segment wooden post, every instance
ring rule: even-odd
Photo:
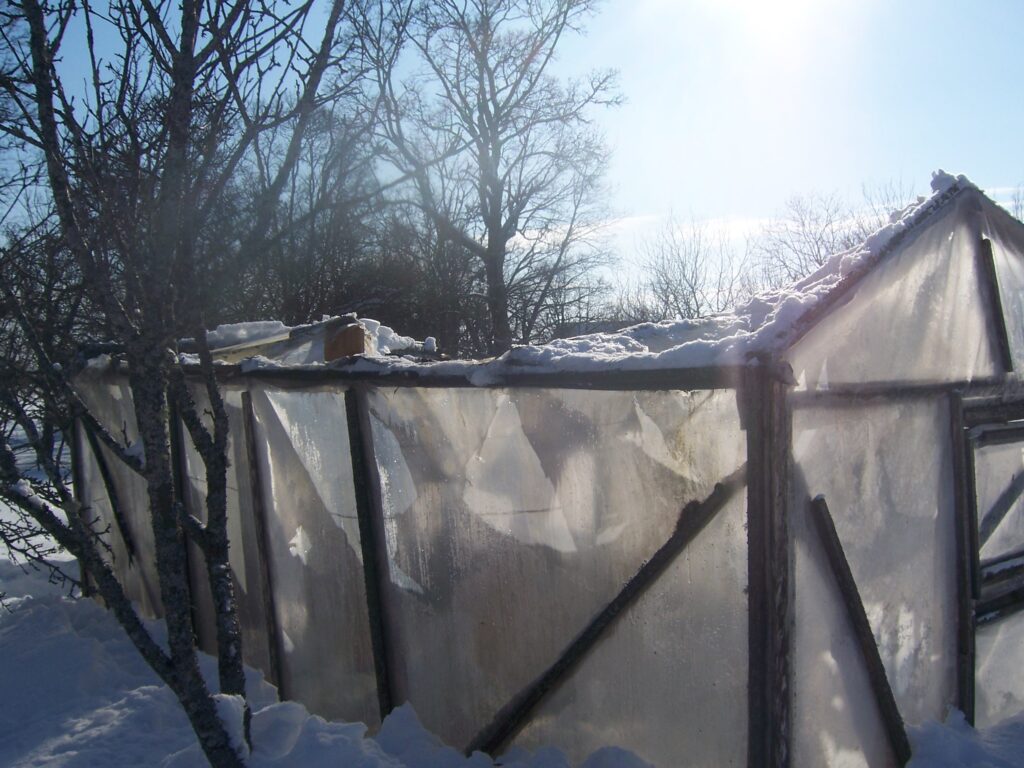
[[[1013,362],[995,264],[991,240],[982,236],[978,241],[977,252],[978,265],[983,284],[982,294],[990,311],[991,329],[994,334],[993,345],[996,359],[1001,365],[1004,372],[1009,373],[1013,371]]]
[[[952,448],[956,547],[957,619],[957,677],[958,707],[964,714],[968,722],[973,724],[975,705],[975,581],[973,543],[976,539],[974,516],[971,511],[974,502],[969,498],[974,481],[968,474],[973,462],[969,462],[967,455],[972,449],[964,426],[962,397],[954,393],[949,400]]]
[[[911,750],[905,727],[886,675],[876,642],[853,576],[825,500],[820,496],[810,502],[810,516],[822,542],[832,571],[837,583],[865,665],[871,687],[893,752],[901,766],[906,764],[911,756]]]
[[[384,515],[381,482],[373,442],[367,391],[352,387],[345,391],[346,416],[353,475],[354,492],[357,509],[366,597],[377,687],[379,712],[382,721],[394,707],[391,672],[392,651],[386,629],[384,600],[387,588],[388,565],[384,533]]]
[[[283,665],[284,652],[282,634],[279,627],[273,588],[273,569],[266,523],[266,507],[264,503],[263,485],[256,439],[256,420],[250,391],[246,390],[241,393],[243,416],[242,430],[249,472],[252,503],[252,515],[257,549],[260,592],[265,616],[271,681],[277,687],[279,700],[287,700],[289,692],[284,676]]]
[[[750,369],[743,391],[748,462],[748,603],[749,607],[748,768],[786,768],[790,761],[790,645],[792,600],[791,535],[787,511],[791,455],[792,416],[787,398],[789,386],[773,373],[775,367],[766,364]]]

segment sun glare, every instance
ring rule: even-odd
[[[824,6],[828,4],[819,0],[715,0],[712,4],[716,11],[737,26],[749,43],[759,54],[773,58],[782,64],[797,64],[809,38],[812,33],[816,19],[820,18]]]

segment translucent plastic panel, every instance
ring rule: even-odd
[[[825,495],[867,614],[899,709],[907,722],[916,724],[928,719],[942,719],[955,699],[956,621],[955,530],[948,408],[943,399],[921,399],[849,404],[830,407],[797,407],[794,412],[795,504],[802,509],[808,496]],[[815,622],[814,591],[822,588],[806,581],[822,578],[807,566],[798,566],[797,624],[805,638],[823,630]],[[803,696],[812,703],[803,716],[813,719],[839,691],[805,689]],[[808,664],[817,667],[813,648],[795,660],[803,676]],[[874,709],[873,701],[850,701],[849,710]],[[848,631],[844,623],[834,627],[841,637]],[[814,726],[827,734],[827,725]]]
[[[115,519],[98,463],[91,450],[82,450],[85,499],[83,504],[102,521],[97,529],[108,529],[103,538],[110,546],[108,556],[113,568],[128,596],[145,616],[155,618],[163,615],[157,575],[155,548],[145,481],[104,446],[98,443],[103,458],[112,478],[126,530]],[[93,415],[110,433],[130,450],[142,456],[130,389],[125,379],[79,379],[75,385]],[[125,537],[134,545],[134,557],[130,557]]]
[[[790,359],[801,386],[810,390],[827,389],[833,384],[881,381],[960,381],[996,375],[999,371],[994,359],[989,324],[977,271],[978,220],[970,213],[978,207],[975,195],[962,195],[949,211],[926,224],[920,234],[897,248],[861,280],[847,303],[830,311],[790,352]]]
[[[377,724],[378,720],[376,687],[352,479],[344,399],[342,391],[284,391],[255,388],[252,393],[267,514],[269,566],[283,653],[282,692],[288,698],[299,700],[324,717]]]
[[[975,451],[974,459],[980,553],[981,560],[986,560],[1024,549],[1024,443],[1010,443],[1001,445],[990,445],[978,447]]]
[[[263,671],[268,677],[272,676],[267,618],[261,583],[259,544],[257,540],[257,526],[253,517],[253,487],[246,447],[242,392],[238,389],[224,389],[222,393],[229,422],[227,485],[227,512],[229,547],[229,560],[233,576],[242,632],[243,652],[246,663]],[[198,547],[190,548],[190,565],[200,647],[211,653],[216,652],[216,635],[214,610],[205,561]],[[201,520],[207,521],[205,467],[186,430],[183,425],[181,431],[185,456],[186,492],[186,505],[189,512]],[[208,423],[209,400],[200,388],[194,388],[192,394],[199,412]]]
[[[389,627],[399,663],[394,676],[400,699],[411,700],[425,724],[455,745],[465,744],[518,691],[555,660],[566,645],[670,534],[683,504],[707,495],[715,483],[743,464],[746,450],[733,392],[651,393],[520,390],[433,389],[375,390],[370,399],[374,443],[383,483],[390,576]],[[595,724],[595,730],[551,733],[553,743],[581,753],[603,745],[616,719],[649,718],[645,728],[673,730],[665,750],[697,745],[711,736],[695,723],[717,721],[734,736],[745,728],[746,602],[726,601],[715,621],[699,620],[692,629],[692,652],[671,659],[659,651],[671,638],[656,638],[655,625],[670,626],[714,594],[740,595],[746,554],[709,531],[719,555],[740,558],[706,572],[683,565],[661,579],[659,591],[615,641],[621,665],[642,680],[664,675],[655,695],[641,703],[639,695],[598,702],[591,691],[572,716]],[[721,683],[733,696],[703,692],[711,716],[679,709],[696,698],[681,690],[706,667],[721,664],[730,670]],[[581,689],[613,685],[623,675],[609,659],[589,666]],[[705,658],[701,654],[711,636],[731,654],[738,636],[744,649],[737,658]],[[705,583],[732,573],[722,584]],[[659,604],[667,615],[653,619]],[[622,743],[621,729],[612,741]]]
[[[1003,211],[986,203],[983,207],[983,234],[991,240],[992,250],[999,286],[1001,300],[1014,366],[1018,372],[1024,370],[1024,224],[1013,219]]]
[[[791,518],[794,541],[795,615],[792,638],[792,765],[828,768],[894,768],[897,764],[889,746],[855,637],[837,586],[816,531],[811,528],[806,509],[807,493],[798,487],[794,496]]]
[[[975,722],[978,727],[986,727],[997,724],[1006,718],[1024,711],[1024,640],[1024,612],[1020,612],[979,628],[976,632],[976,681]]]
[[[747,756],[747,623],[746,490],[741,488],[731,502],[622,618],[569,679],[538,710],[515,743],[533,749],[548,744],[559,744],[575,763],[599,745],[613,744],[627,748],[657,766],[746,766]]]

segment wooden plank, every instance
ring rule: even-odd
[[[751,372],[744,392],[749,476],[747,509],[748,531],[748,603],[749,607],[748,766],[782,768],[790,763],[790,666],[792,591],[790,560],[792,548],[787,510],[792,426],[785,381],[780,381],[766,368]]]
[[[393,653],[387,632],[384,602],[387,588],[388,563],[385,546],[384,515],[380,476],[373,443],[367,392],[350,387],[345,393],[346,416],[361,546],[364,579],[380,717],[382,721],[391,712],[395,701],[391,671]]]
[[[685,549],[725,505],[746,481],[746,465],[716,485],[712,493],[702,501],[691,501],[682,509],[673,534],[637,571],[610,602],[580,632],[545,671],[515,695],[469,743],[464,750],[467,755],[480,751],[494,755],[509,743],[525,724],[533,711],[582,661],[613,624],[646,590]]]
[[[970,723],[974,722],[975,700],[975,642],[973,585],[974,580],[972,546],[974,538],[972,529],[974,525],[969,494],[973,484],[968,477],[969,466],[966,454],[971,450],[963,417],[963,399],[958,393],[949,398],[950,431],[953,471],[956,556],[957,612],[957,677],[958,707]]]
[[[994,258],[991,240],[981,236],[977,248],[977,256],[986,300],[986,305],[990,311],[991,328],[994,334],[993,343],[995,356],[1002,366],[1003,371],[1009,373],[1013,371],[1013,363],[1002,300]]]
[[[980,562],[980,575],[983,586],[992,582],[1001,581],[1015,576],[1020,573],[1024,573],[1024,547],[996,557],[990,558]]]
[[[399,369],[370,358],[356,358],[349,362],[340,361],[328,366],[300,368],[258,368],[247,370],[238,365],[218,365],[214,371],[220,381],[263,381],[284,387],[316,386],[331,383],[344,386],[360,384],[401,387],[480,388],[516,388],[525,387],[611,391],[634,391],[732,389],[737,388],[748,366],[743,365],[669,369],[631,370],[607,369],[584,372],[556,370],[548,371],[532,371],[525,367],[502,371],[485,369],[483,363],[466,362],[456,373],[452,367],[434,363]],[[199,366],[182,366],[190,379],[200,375]],[[437,365],[446,373],[437,372]]]
[[[911,751],[904,724],[887,678],[874,636],[855,582],[824,497],[819,496],[810,502],[810,515],[824,548],[833,574],[838,586],[865,665],[869,680],[892,750],[900,765],[905,765],[911,757]]]
[[[256,420],[250,391],[246,390],[241,393],[243,415],[242,429],[248,467],[248,479],[252,504],[252,517],[257,551],[260,595],[265,617],[271,682],[277,687],[279,700],[286,700],[290,693],[284,678],[283,669],[284,650],[283,635],[280,629],[273,588],[274,579],[268,532],[266,504],[264,498],[264,486],[256,440]]]
[[[797,390],[790,393],[790,400],[795,407],[803,406],[818,407],[825,405],[841,407],[845,406],[856,407],[862,404],[864,400],[892,401],[940,396],[958,392],[968,394],[974,392],[988,394],[993,387],[1001,383],[1001,379],[984,378],[970,381],[928,382],[908,382],[884,381],[850,384],[831,384],[828,390]]]
[[[101,477],[117,530],[125,546],[129,566],[135,562],[136,549],[133,534],[124,511],[113,475],[107,462],[103,447],[95,433],[87,424],[83,424],[83,429]]]

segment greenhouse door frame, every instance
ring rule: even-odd
[[[982,560],[981,553],[975,458],[977,450],[983,446],[1019,443],[1024,449],[1024,398],[1020,394],[966,399],[955,393],[951,400],[957,516],[958,628],[958,704],[970,724],[975,724],[975,696],[976,632],[978,627],[998,620],[1024,609],[1024,542],[1012,551],[988,560]]]

